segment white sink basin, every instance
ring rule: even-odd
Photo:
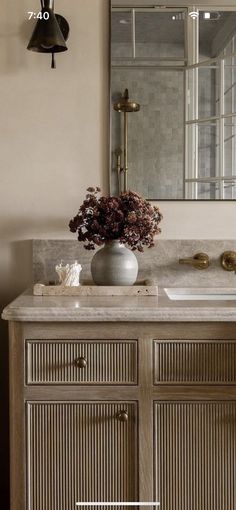
[[[164,290],[170,300],[186,300],[190,301],[194,300],[236,300],[236,288],[205,288],[165,288]]]

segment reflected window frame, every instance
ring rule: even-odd
[[[225,60],[232,59],[231,66],[236,68],[236,34],[232,36],[217,57],[213,57],[202,61],[199,54],[200,43],[199,36],[200,32],[199,27],[200,13],[206,12],[236,12],[236,7],[225,7],[221,8],[201,6],[195,9],[198,14],[196,19],[189,19],[189,23],[188,34],[192,34],[192,45],[190,45],[189,61],[185,71],[186,75],[185,84],[186,88],[185,93],[186,97],[192,96],[191,110],[186,100],[185,118],[185,199],[199,200],[199,182],[206,183],[210,185],[215,184],[216,193],[215,200],[224,200],[227,192],[227,200],[236,200],[236,170],[235,172],[236,158],[236,81],[232,71],[232,82],[229,87],[229,91],[233,87],[235,90],[234,104],[231,113],[225,113]],[[199,127],[203,122],[210,123],[214,122],[218,123],[218,160],[215,165],[215,178],[207,180],[199,176],[199,166],[198,157],[199,137],[198,135]],[[212,70],[215,66],[218,82],[218,98],[216,99],[219,103],[217,115],[202,118],[198,116],[199,104],[198,99],[199,75],[200,69],[205,67]],[[233,140],[232,147],[232,175],[225,175],[225,120],[228,119],[234,127],[232,136]],[[189,87],[189,73],[194,72],[194,76],[191,81],[192,85],[192,91]],[[233,53],[227,54],[227,47],[230,42]],[[191,125],[194,135],[189,136],[189,129]],[[229,188],[231,188],[231,195],[229,199]]]
[[[136,7],[120,7],[111,2],[111,9],[122,12],[130,12],[131,19],[132,56],[128,58],[111,56],[111,68],[120,68],[131,67],[135,69],[135,65],[151,68],[166,68],[183,70],[185,78],[184,130],[185,134],[183,150],[184,154],[184,162],[183,183],[184,193],[183,200],[236,200],[236,175],[225,175],[224,169],[225,163],[225,152],[224,148],[225,138],[225,119],[228,118],[232,124],[232,137],[234,141],[234,147],[232,151],[232,170],[236,166],[236,111],[225,115],[223,82],[224,83],[225,62],[226,58],[234,58],[233,64],[236,70],[236,34],[235,37],[233,55],[224,55],[224,51],[217,57],[199,61],[199,14],[203,12],[232,12],[236,12],[236,7],[231,6],[224,7],[206,6],[195,4],[194,11],[198,13],[197,17],[190,17],[194,6],[178,6],[162,8],[158,6],[157,12],[177,12],[181,10],[186,13],[184,24],[184,59],[164,58],[150,58],[137,56],[136,52],[135,25],[137,12],[150,12],[150,8]],[[217,122],[217,139],[219,139],[219,154],[216,168],[215,179],[211,177],[208,181],[204,178],[199,177],[198,160],[198,134],[200,122]],[[219,96],[219,111],[217,115],[210,116],[206,119],[198,117],[198,79],[199,69],[205,67],[209,69],[217,68],[220,77]],[[195,74],[193,96],[193,104],[194,112],[191,119],[189,113],[188,100],[189,96],[188,79],[187,73],[192,69]],[[215,197],[213,191],[209,194],[213,197],[205,198],[199,195],[200,184],[206,182],[212,191],[215,185]],[[190,142],[188,130],[190,125],[195,125],[195,134]],[[150,199],[151,200],[171,200],[167,198]],[[231,195],[229,199],[229,189],[231,185]],[[110,177],[110,188],[112,193],[111,184],[111,174]],[[235,92],[235,106],[236,104],[236,90]]]

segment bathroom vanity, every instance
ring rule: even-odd
[[[236,301],[181,301],[169,299],[163,289],[158,297],[106,298],[34,297],[29,290],[4,309],[3,318],[9,321],[10,341],[11,480],[11,510],[73,510],[76,502],[127,501],[159,501],[163,510],[236,510]]]

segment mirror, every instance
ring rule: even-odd
[[[134,190],[151,200],[236,200],[236,7],[200,9],[189,7],[154,7],[144,1],[143,6],[132,7],[132,3],[123,1],[121,7],[113,0],[111,4],[111,166],[110,173],[111,193],[115,194],[127,188]]]

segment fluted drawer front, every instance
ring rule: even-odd
[[[166,342],[162,341],[154,341],[154,384],[177,384],[175,383],[185,384],[189,383],[194,384],[236,384],[236,341],[216,341],[170,341]]]
[[[56,341],[48,340],[44,341],[36,340],[27,340],[27,383],[30,384],[99,384],[137,384],[137,341],[78,341],[74,340],[62,341]]]
[[[162,510],[235,510],[236,506],[236,402],[218,403],[158,403],[154,404],[155,450],[154,456],[155,478],[155,500],[160,501]]]
[[[68,403],[27,403],[28,432],[27,442],[28,456],[28,470],[27,477],[29,491],[28,510],[75,510],[75,503],[85,501],[134,501],[138,499],[137,488],[137,447],[136,440],[137,434],[136,403],[121,402],[117,403],[87,403],[72,402]],[[119,419],[122,412],[128,417],[123,421]]]

